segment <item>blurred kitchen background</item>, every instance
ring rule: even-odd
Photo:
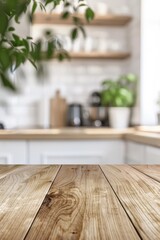
[[[44,64],[45,73],[41,80],[37,81],[35,71],[30,64],[25,64],[24,68],[12,74],[13,81],[21,87],[21,93],[17,95],[6,92],[4,89],[0,89],[0,121],[7,129],[22,128],[41,128],[75,126],[99,127],[106,126],[110,126],[107,109],[102,107],[101,100],[99,95],[102,90],[102,82],[107,79],[116,80],[121,76],[131,73],[138,77],[137,90],[137,97],[136,104],[132,109],[132,113],[130,119],[130,126],[139,125],[158,125],[158,113],[160,109],[158,105],[158,98],[160,90],[159,56],[160,48],[160,13],[159,15],[160,3],[157,1],[141,0],[88,0],[87,3],[94,9],[96,16],[92,24],[86,26],[87,37],[84,39],[81,35],[73,44],[69,37],[72,26],[64,20],[61,22],[57,16],[61,13],[61,6],[54,11],[55,17],[51,19],[41,15],[40,11],[36,11],[35,21],[30,26],[26,18],[22,19],[21,25],[17,25],[17,32],[23,36],[30,35],[35,39],[41,38],[46,30],[50,30],[57,34],[63,43],[65,48],[71,55],[71,60],[66,60],[61,63],[54,59]],[[83,13],[83,7],[80,13]]]

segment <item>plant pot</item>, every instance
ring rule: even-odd
[[[109,121],[110,127],[117,129],[124,129],[128,127],[129,125],[130,119],[131,109],[126,107],[110,107],[109,110]]]

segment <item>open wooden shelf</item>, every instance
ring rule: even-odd
[[[115,15],[111,14],[109,15],[103,16],[99,16],[97,15],[93,21],[89,23],[84,20],[84,16],[82,15],[75,15],[78,17],[82,19],[86,25],[99,26],[123,26],[129,23],[132,19],[132,17],[131,16],[121,15]],[[62,19],[60,15],[58,14],[39,13],[36,13],[35,15],[34,13],[33,24],[59,24],[70,25],[73,23],[72,18],[66,19]]]
[[[126,59],[130,57],[131,55],[130,53],[124,52],[104,52],[106,53],[98,52],[88,52],[90,53],[84,52],[79,52],[75,53],[77,52],[72,53],[74,52],[70,53],[71,58],[74,59],[114,59],[112,60]]]

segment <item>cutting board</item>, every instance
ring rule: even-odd
[[[60,92],[61,91],[56,91],[55,97],[50,100],[50,127],[52,128],[56,128],[65,127],[66,125],[66,121],[67,107],[67,103],[65,99],[61,97]]]

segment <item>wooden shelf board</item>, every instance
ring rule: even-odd
[[[76,53],[70,53],[71,58],[74,59],[116,59],[114,60],[119,59],[124,59],[129,58],[131,54],[130,53],[120,52],[108,52],[104,53],[98,52],[93,52],[89,53],[83,52],[80,52]]]
[[[84,19],[83,15],[75,15],[77,16],[83,20],[86,25],[99,26],[123,26],[129,23],[132,19],[132,17],[131,16],[123,15],[117,15],[109,14],[111,15],[99,16],[97,15],[93,21],[89,23],[87,23]],[[61,19],[61,16],[58,14],[52,14],[40,13],[36,13],[34,16],[33,20],[33,24],[59,24],[70,25],[73,23],[71,18],[67,19]]]

